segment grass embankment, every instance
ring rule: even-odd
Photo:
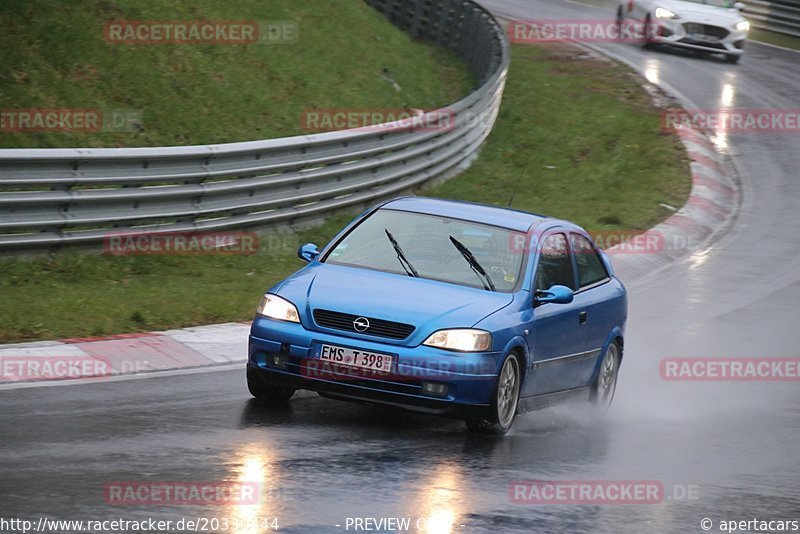
[[[651,106],[649,96],[624,66],[595,59],[573,48],[513,46],[511,67],[500,117],[478,160],[467,172],[448,182],[419,191],[427,195],[505,204],[514,193],[513,207],[572,219],[590,229],[645,229],[672,213],[659,204],[681,205],[689,193],[688,164],[678,138],[660,131],[660,112]],[[116,257],[67,254],[28,262],[0,261],[0,339],[19,340],[105,334],[249,319],[263,291],[302,265],[294,256],[298,245],[308,241],[324,244],[351,216],[336,216],[319,227],[294,234],[277,234],[264,237],[257,256],[146,257]]]
[[[32,2],[0,2],[0,100],[2,109],[123,109],[141,113],[142,119],[139,131],[118,133],[88,132],[0,133],[0,148],[135,146],[223,143],[307,133],[300,121],[305,109],[432,107],[450,104],[468,92],[473,80],[465,67],[444,49],[411,40],[408,35],[391,25],[384,16],[361,1],[319,0],[240,0],[232,3],[209,0],[92,0],[71,3],[52,0]],[[112,44],[104,38],[105,23],[113,21],[288,21],[297,23],[297,39],[284,44]]]

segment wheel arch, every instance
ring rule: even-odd
[[[514,353],[518,359],[520,367],[521,377],[520,392],[527,381],[529,368],[527,367],[530,360],[528,348],[526,340],[521,336],[517,335],[510,339],[503,348],[502,355],[502,361],[498,362],[498,372],[502,368],[502,364],[510,353]]]
[[[619,365],[621,366],[624,354],[624,335],[622,329],[619,327],[615,327],[608,335],[601,349],[601,353],[597,358],[590,383],[594,383],[597,378],[601,364],[609,347],[612,343],[616,343],[619,353]]]

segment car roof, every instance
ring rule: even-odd
[[[389,201],[381,206],[383,208],[462,219],[522,232],[527,232],[531,226],[549,217],[518,210],[463,201],[458,201],[424,197],[403,197]]]

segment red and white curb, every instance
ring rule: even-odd
[[[243,364],[247,358],[249,324],[239,323],[221,324],[138,334],[126,334],[104,337],[68,339],[64,340],[0,345],[0,384],[34,383],[89,379],[100,381],[118,376],[181,369],[201,368],[226,364]]]

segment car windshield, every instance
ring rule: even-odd
[[[683,1],[700,4],[713,6],[716,7],[729,8],[733,8],[735,1],[733,0],[683,0]]]
[[[322,261],[332,264],[352,266],[442,281],[460,285],[504,292],[511,292],[519,279],[524,255],[514,245],[524,240],[526,234],[507,229],[458,219],[389,209],[380,209],[358,225],[339,241]]]

